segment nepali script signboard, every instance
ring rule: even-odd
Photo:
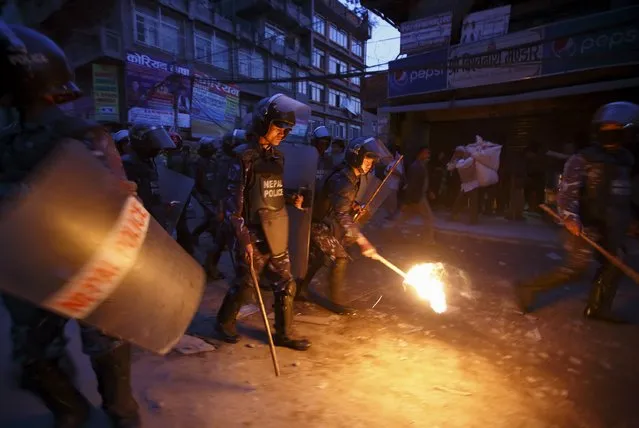
[[[454,46],[450,48],[448,59],[448,79],[447,83],[449,89],[473,87],[537,77],[541,75],[543,54],[543,28],[537,28],[511,34],[493,39],[479,42]]]

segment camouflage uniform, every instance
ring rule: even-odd
[[[322,266],[327,265],[331,268],[329,276],[330,296],[330,302],[313,297],[323,306],[336,313],[353,312],[350,308],[341,305],[344,279],[349,258],[346,248],[356,242],[361,230],[353,218],[355,198],[359,190],[360,179],[350,166],[344,165],[339,169],[335,171],[328,177],[324,186],[317,199],[314,207],[308,270],[306,276],[300,283],[300,290],[298,297],[307,298],[308,288],[313,278]]]
[[[631,154],[624,149],[614,153],[607,153],[598,147],[591,147],[570,157],[565,164],[562,181],[557,196],[557,204],[559,213],[562,218],[579,220],[583,225],[583,233],[615,255],[623,256],[623,240],[629,221],[629,207],[602,207],[590,194],[597,192],[600,187],[615,186],[625,180],[608,177],[612,168],[616,167],[629,170],[634,161]],[[552,271],[530,281],[518,284],[517,288],[520,305],[525,312],[529,311],[537,294],[580,279],[586,272],[593,257],[593,249],[584,239],[563,230],[565,258],[561,266]],[[600,313],[609,311],[618,283],[622,276],[620,270],[598,254],[601,265],[594,279],[585,315],[589,317],[599,318]],[[622,187],[613,187],[612,192],[619,191],[619,195],[630,193],[628,181],[628,190]]]

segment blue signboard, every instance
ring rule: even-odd
[[[545,33],[544,56],[542,70],[542,75],[556,74],[588,69],[607,67],[626,64],[639,63],[639,7],[634,6],[552,24],[546,26]]]
[[[446,89],[447,81],[447,70],[448,48],[438,50],[393,61],[389,63],[388,84],[388,94],[389,98],[416,95]]]

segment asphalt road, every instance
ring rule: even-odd
[[[134,386],[148,427],[211,426],[405,427],[572,427],[615,428],[639,426],[635,392],[639,379],[639,367],[636,363],[639,347],[639,287],[624,282],[617,298],[618,311],[634,319],[638,325],[614,326],[586,321],[581,316],[589,285],[576,283],[545,297],[534,315],[522,316],[513,307],[511,284],[515,279],[533,275],[558,264],[559,253],[534,246],[477,241],[462,237],[443,236],[437,249],[423,246],[418,228],[377,229],[370,233],[381,254],[404,269],[423,261],[444,262],[447,268],[449,311],[438,316],[410,292],[403,291],[400,278],[379,263],[356,257],[350,268],[348,294],[359,313],[352,317],[334,317],[310,304],[298,304],[298,313],[324,318],[325,326],[296,322],[296,330],[315,342],[309,353],[278,350],[283,376],[275,380],[257,314],[241,321],[240,330],[246,337],[241,345],[221,344],[212,333],[212,321],[227,284],[222,280],[210,285],[191,330],[216,344],[215,352],[187,357],[172,353],[164,358],[137,351],[134,366]],[[51,421],[45,409],[32,397],[14,388],[9,361],[8,320],[5,311],[0,312],[0,427],[44,426]],[[94,404],[99,405],[94,378],[75,338],[71,345],[79,371],[78,383]],[[104,426],[104,416],[96,410],[91,426]],[[77,334],[70,323],[69,335]],[[323,281],[316,284],[321,292]]]

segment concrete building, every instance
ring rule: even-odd
[[[368,104],[379,107],[378,111],[390,113],[390,133],[410,151],[423,143],[430,143],[433,150],[448,153],[457,145],[473,143],[475,134],[512,148],[559,149],[567,142],[587,143],[591,115],[603,103],[620,100],[639,102],[639,9],[634,2],[597,0],[510,1],[499,23],[469,19],[481,15],[490,15],[505,3],[494,1],[406,1],[402,3],[379,0],[361,0],[364,5],[398,27],[404,22],[429,19],[438,14],[447,13],[452,17],[439,26],[432,26],[435,35],[450,34],[437,47],[422,42],[423,49],[409,52],[408,57],[389,63],[387,100],[381,96]],[[432,37],[423,32],[419,37]]]
[[[365,45],[371,34],[368,20],[360,18],[336,0],[184,0],[136,1],[110,0],[101,2],[25,0],[17,3],[25,24],[43,29],[63,47],[76,69],[76,79],[88,96],[67,107],[75,113],[106,122],[121,122],[144,119],[179,127],[184,134],[196,136],[218,134],[235,127],[259,99],[281,91],[313,107],[313,124],[326,123],[336,136],[347,137],[359,134],[362,126],[359,78],[326,80],[323,75],[327,73],[343,73],[364,69]],[[268,83],[269,79],[284,79],[308,78],[297,82]],[[306,133],[307,126],[293,132]]]

